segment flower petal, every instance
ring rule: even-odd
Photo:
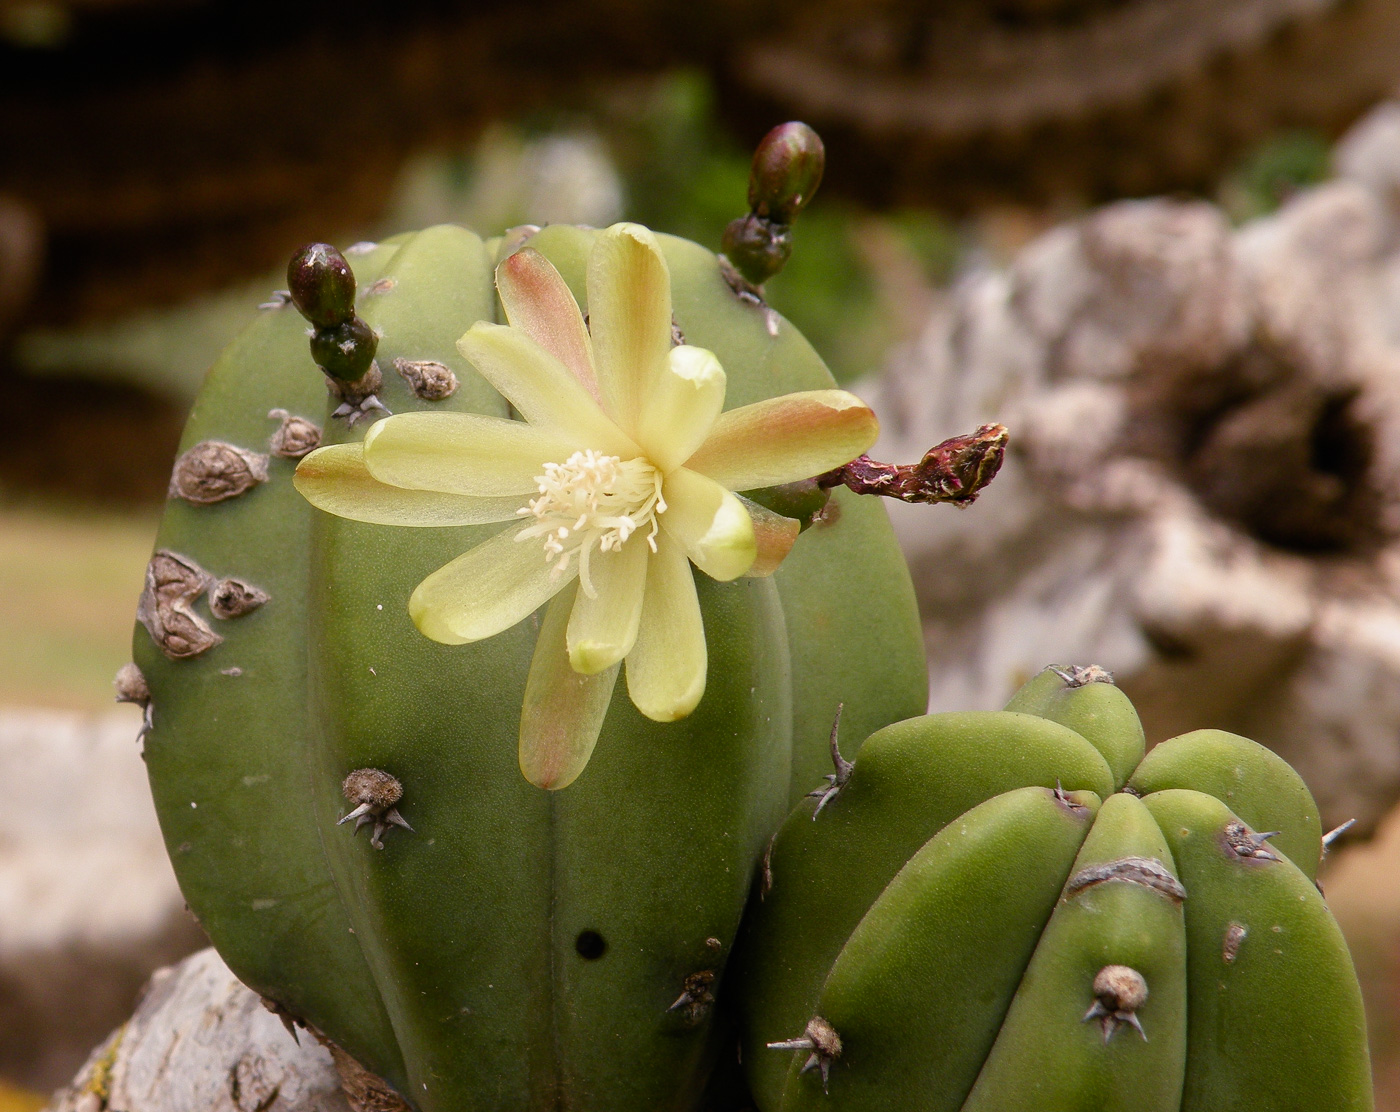
[[[707,653],[702,617],[689,563],[680,545],[663,531],[658,537],[658,551],[649,561],[644,605],[636,644],[626,659],[627,687],[633,703],[642,714],[658,722],[671,722],[687,716],[697,706],[705,690]]]
[[[638,224],[616,224],[599,234],[589,256],[587,278],[589,317],[595,367],[605,406],[627,433],[635,438],[642,406],[656,377],[660,374],[671,346],[672,315],[669,271],[652,232]]]
[[[668,509],[658,517],[663,529],[680,543],[689,559],[708,575],[720,581],[728,581],[746,573],[754,562],[757,552],[753,522],[748,512],[736,496],[710,478],[685,468],[679,468],[666,477],[662,492]]]
[[[575,599],[573,584],[556,595],[546,609],[526,684],[519,733],[519,763],[525,778],[541,788],[556,790],[570,785],[584,769],[594,748],[608,710],[619,668],[617,664],[592,675],[580,674],[570,666],[564,635]]]
[[[517,496],[517,507],[536,493],[545,462],[566,460],[577,445],[555,430],[481,414],[446,412],[419,412],[392,416],[371,425],[363,444],[365,463],[374,479],[394,486],[480,497]]]
[[[462,644],[493,636],[525,618],[570,582],[576,573],[574,567],[557,574],[545,558],[541,545],[530,540],[516,541],[516,535],[527,526],[509,528],[453,560],[423,580],[409,598],[409,613],[421,633],[444,644]]]
[[[650,549],[644,536],[634,535],[618,552],[593,552],[588,563],[589,579],[595,592],[590,596],[582,583],[568,624],[567,645],[569,660],[575,671],[593,675],[620,662],[631,650],[636,639],[642,607]]]
[[[873,412],[853,395],[837,389],[791,393],[722,413],[707,440],[686,463],[686,467],[704,473],[731,490],[748,490],[811,478],[848,462],[866,451],[878,437],[878,422]]]
[[[596,400],[602,401],[594,370],[591,339],[575,298],[557,269],[537,251],[527,247],[505,259],[496,270],[496,285],[510,325],[521,330],[572,372]]]
[[[752,520],[758,554],[753,564],[745,574],[749,577],[766,577],[776,571],[792,547],[801,531],[801,525],[798,520],[781,515],[751,500],[739,497],[740,501],[748,512]]]
[[[670,349],[665,365],[656,378],[642,408],[636,438],[650,459],[665,473],[682,465],[706,439],[723,406],[726,382],[725,375],[716,357],[710,351],[688,345],[680,345]]]
[[[458,340],[458,349],[475,367],[530,423],[561,432],[578,442],[577,447],[589,447],[630,459],[639,454],[635,444],[621,432],[584,387],[562,363],[518,329],[479,321]]]
[[[517,511],[526,501],[520,496],[483,498],[420,490],[409,490],[379,482],[369,473],[361,444],[341,444],[319,448],[302,459],[292,480],[297,490],[316,508],[350,519],[375,524],[424,527],[439,527],[483,524],[517,519]]]

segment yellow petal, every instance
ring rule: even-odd
[[[497,269],[496,283],[509,324],[522,331],[572,372],[596,400],[602,401],[594,371],[591,339],[573,294],[554,266],[537,251],[527,247],[507,258]]]
[[[627,687],[633,703],[642,714],[658,722],[671,722],[687,716],[697,706],[705,690],[707,654],[702,617],[689,563],[680,545],[663,531],[658,538],[658,552],[649,560],[645,599],[636,645],[626,659]]]
[[[527,525],[505,530],[448,563],[422,581],[408,600],[410,616],[423,634],[444,644],[463,644],[496,635],[528,616],[572,580],[576,567],[558,575],[546,561],[541,542],[536,537],[517,542],[516,535]]]
[[[536,644],[525,689],[519,733],[519,761],[522,772],[528,781],[542,788],[556,790],[570,785],[583,770],[594,748],[606,716],[619,668],[617,664],[590,676],[579,673],[570,666],[564,635],[575,598],[572,583],[549,602]]]
[[[363,444],[365,463],[374,479],[394,486],[480,497],[515,495],[518,507],[538,491],[537,477],[542,474],[544,462],[566,460],[578,446],[556,430],[480,414],[448,412],[419,412],[391,416],[370,426]]]
[[[878,423],[873,412],[853,395],[839,389],[791,393],[722,413],[707,440],[686,463],[686,467],[704,473],[731,490],[748,490],[810,478],[847,463],[868,450],[878,437]]]
[[[641,612],[649,549],[645,536],[633,535],[620,551],[592,553],[588,566],[589,580],[594,591],[591,597],[582,583],[568,624],[567,637],[568,656],[574,670],[586,674],[595,674],[621,661],[635,644]]]
[[[436,527],[482,524],[517,519],[517,511],[526,501],[521,496],[484,498],[402,488],[377,481],[367,469],[361,444],[342,444],[319,448],[302,459],[293,478],[295,487],[313,506],[339,516],[368,523],[401,526]]]
[[[680,344],[670,350],[665,365],[653,384],[643,407],[637,433],[638,442],[651,460],[665,473],[682,465],[706,439],[723,406],[726,382],[724,373],[716,357],[706,349]]]
[[[656,377],[660,374],[671,346],[672,317],[669,270],[652,233],[640,225],[623,223],[612,226],[598,236],[590,253],[587,275],[588,299],[595,368],[605,406],[627,433],[635,438],[642,406]]]
[[[680,543],[689,559],[712,578],[726,582],[746,573],[754,563],[757,553],[753,522],[748,512],[736,496],[710,478],[681,467],[666,477],[662,492],[668,509],[658,517],[663,529]]]
[[[765,577],[775,572],[796,541],[801,531],[801,526],[798,520],[781,515],[748,499],[740,497],[740,501],[748,512],[752,521],[757,549],[756,560],[745,574],[749,577]]]
[[[627,459],[639,454],[634,442],[624,435],[583,386],[563,364],[518,329],[479,321],[458,340],[458,349],[475,367],[530,423],[561,432],[582,447],[592,448]]]

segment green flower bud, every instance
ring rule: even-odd
[[[807,205],[818,188],[824,172],[825,152],[821,139],[811,127],[801,122],[788,122],[773,128],[757,146],[752,163],[748,193],[749,206],[755,214],[782,224],[790,223]]]
[[[367,373],[376,353],[378,340],[370,326],[357,315],[335,326],[319,328],[311,339],[310,344],[312,359],[332,378],[345,382],[357,382]]]
[[[721,250],[743,277],[756,285],[760,285],[781,270],[791,255],[792,248],[789,225],[776,223],[752,213],[732,221],[726,228],[721,241]]]
[[[313,243],[304,246],[293,255],[288,267],[287,276],[290,295],[298,310],[313,324],[321,328],[344,324],[355,314],[356,278],[345,258],[334,246],[324,243]]]

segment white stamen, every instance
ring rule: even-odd
[[[602,552],[619,551],[636,530],[651,525],[646,540],[651,552],[656,552],[657,515],[667,509],[661,494],[663,476],[647,459],[639,458],[626,461],[591,450],[575,452],[564,463],[545,463],[544,474],[536,477],[540,495],[516,513],[537,518],[537,524],[522,530],[515,539],[542,538],[544,553],[556,576],[563,574],[576,554],[582,590],[591,598],[597,596],[588,572],[590,554],[595,548]]]

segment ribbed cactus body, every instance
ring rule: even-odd
[[[540,616],[473,645],[443,646],[417,632],[405,608],[415,584],[494,528],[407,529],[363,524],[315,511],[291,486],[296,459],[267,454],[277,409],[322,427],[326,444],[360,439],[369,421],[347,424],[310,358],[305,321],[286,306],[269,310],[219,358],[194,408],[181,450],[214,440],[250,455],[253,480],[218,500],[172,498],[160,530],[147,596],[134,648],[153,700],[145,753],[164,835],[187,900],[236,974],[265,996],[322,1031],[422,1110],[687,1108],[697,1100],[714,1043],[713,1006],[757,859],[788,806],[795,763],[803,784],[820,762],[837,702],[861,735],[922,709],[926,683],[913,594],[880,506],[839,494],[827,519],[806,532],[777,576],[718,583],[696,573],[710,658],[706,695],[690,717],[663,725],[642,717],[622,693],[614,697],[591,765],[573,786],[545,793],[521,778],[516,753],[521,702]],[[379,400],[396,413],[435,409],[510,416],[507,405],[458,353],[455,342],[475,321],[500,318],[492,274],[501,248],[459,228],[441,227],[384,242],[353,256],[358,314],[378,331]],[[690,343],[714,350],[727,372],[726,408],[831,382],[819,358],[787,323],[733,294],[708,250],[661,236],[672,275],[675,322]],[[347,824],[342,780],[356,768],[382,769],[403,787],[395,811],[413,830],[373,822],[381,850]],[[592,231],[555,226],[530,241],[568,280],[586,313],[583,267]],[[265,594],[266,602],[226,620],[211,615],[212,581],[228,577]],[[411,385],[415,373],[441,376],[444,367],[459,384],[446,398]]]
[[[1360,992],[1344,942],[1313,880],[1323,850],[1315,805],[1296,773],[1263,746],[1221,731],[1201,731],[1162,743],[1144,758],[1143,732],[1131,705],[1101,669],[1050,669],[1028,683],[1003,712],[933,715],[887,727],[868,740],[840,792],[796,808],[774,840],[762,901],[753,906],[736,956],[746,1071],[763,1112],[818,1111],[1001,1112],[1015,1107],[1049,1112],[1370,1109],[1372,1099]]]

